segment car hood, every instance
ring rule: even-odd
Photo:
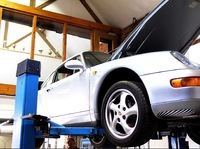
[[[146,16],[143,20],[129,35],[116,50],[114,54],[111,56],[110,60],[116,59],[137,54],[159,51],[173,50],[178,51],[184,53],[189,47],[199,34],[200,28],[200,0],[164,0],[150,13]]]

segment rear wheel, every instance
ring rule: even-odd
[[[105,133],[107,137],[111,142],[117,146],[138,146],[143,144],[150,140],[151,136],[155,132],[156,128],[156,121],[151,111],[146,92],[142,84],[135,82],[125,81],[121,81],[116,83],[112,86],[110,88],[107,92],[102,103],[101,116],[102,125],[104,129]]]

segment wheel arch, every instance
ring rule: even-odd
[[[120,68],[116,69],[112,71],[107,75],[102,83],[98,93],[97,102],[97,110],[100,115],[101,114],[101,112],[100,112],[104,96],[109,88],[110,87],[115,83],[119,81],[125,80],[128,81],[134,81],[142,83],[144,88],[145,88],[146,94],[147,92],[147,91],[144,85],[144,84],[140,78],[137,73],[130,69],[126,68]],[[100,116],[99,114],[99,118]],[[148,94],[147,95],[148,97]]]

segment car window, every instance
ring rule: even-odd
[[[66,63],[62,63],[64,64],[60,65],[60,67],[58,67],[58,69],[53,72],[45,81],[41,86],[41,88],[43,88],[50,85],[51,84],[61,80],[70,76],[80,71],[79,69],[68,69],[63,65]],[[81,56],[79,55],[78,55],[74,57],[69,60],[69,61],[72,60],[80,60],[78,61],[82,62]]]
[[[55,72],[53,72],[45,81],[41,86],[41,88],[43,88],[51,84],[53,81],[55,74]]]
[[[57,69],[56,75],[54,81],[52,82],[56,82],[61,80],[67,77],[72,75],[73,74],[73,70],[65,68],[63,64],[59,69]]]
[[[80,71],[79,69],[68,69],[63,65],[66,63],[63,64],[57,69],[54,81],[52,82],[56,82],[61,80],[74,74]],[[81,61],[81,59],[80,55],[79,55],[75,57],[70,59],[69,61],[72,60],[77,60]]]
[[[111,55],[109,54],[98,52],[87,52],[83,53],[83,55],[85,62],[87,66],[87,67],[91,67],[105,62],[109,60],[107,59],[109,59]]]

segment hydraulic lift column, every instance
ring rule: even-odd
[[[35,144],[35,136],[34,121],[31,121],[26,119],[22,119],[21,116],[30,114],[31,113],[36,113],[37,108],[37,104],[38,84],[38,79],[40,75],[40,62],[28,59],[25,60],[18,64],[16,76],[17,76],[16,97],[15,101],[14,120],[13,134],[12,143],[12,148],[34,148]]]

